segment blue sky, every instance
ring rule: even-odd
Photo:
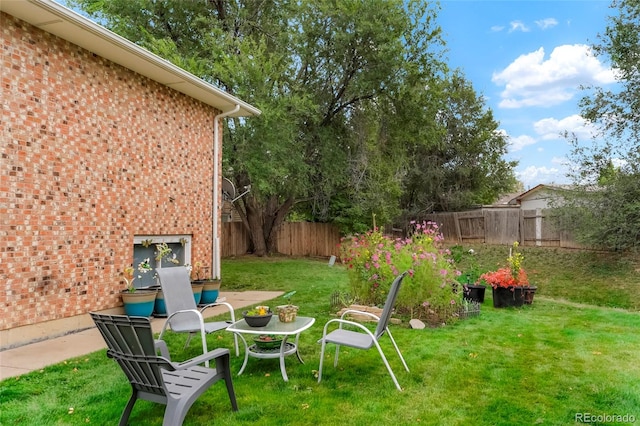
[[[478,94],[484,96],[487,107],[491,108],[500,127],[509,137],[510,144],[507,158],[518,160],[517,176],[527,189],[539,184],[568,183],[569,179],[565,177],[569,165],[567,158],[571,148],[568,142],[558,135],[563,131],[575,132],[581,142],[590,145],[592,129],[580,116],[578,101],[585,93],[579,90],[579,85],[590,84],[612,89],[614,81],[613,72],[604,60],[590,55],[588,47],[596,43],[598,33],[604,32],[608,16],[613,14],[609,1],[592,0],[520,1],[516,0],[490,1],[442,0],[438,19],[448,50],[448,62],[451,67],[461,69]]]

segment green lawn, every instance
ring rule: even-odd
[[[317,317],[316,325],[301,335],[301,351],[305,364],[299,364],[295,357],[286,358],[290,382],[283,382],[277,360],[250,359],[244,374],[233,378],[240,410],[232,413],[223,384],[218,382],[195,403],[186,418],[185,425],[269,425],[327,425],[414,424],[453,425],[574,424],[577,415],[631,415],[640,423],[640,328],[638,275],[634,260],[562,250],[525,249],[525,262],[532,282],[540,287],[532,306],[519,309],[493,309],[489,290],[480,316],[436,329],[412,330],[405,324],[391,327],[411,371],[406,374],[386,338],[383,347],[404,391],[398,393],[376,352],[343,349],[337,370],[333,366],[333,347],[328,352],[321,384],[313,376],[318,367],[319,343],[323,325],[333,314],[329,304],[332,292],[348,288],[345,270],[339,265],[330,268],[324,260],[274,258],[266,259],[245,258],[223,261],[223,289],[297,290],[294,302],[300,306],[300,315]],[[101,351],[0,383],[0,425],[57,425],[116,424],[129,395],[129,386],[118,366]],[[131,425],[161,425],[163,406],[139,401],[132,414]],[[504,258],[507,249],[476,246],[477,257],[460,259],[464,270],[470,260],[485,270]],[[168,343],[177,361],[197,355],[199,346],[194,342],[183,351],[184,336],[171,334]],[[228,333],[208,336],[210,346],[232,347],[233,340]],[[243,359],[232,357],[232,371],[238,372]],[[273,306],[282,301],[274,300],[266,304]]]

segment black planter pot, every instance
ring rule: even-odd
[[[529,305],[533,303],[533,301],[534,295],[538,287],[534,286],[524,287],[524,303]]]
[[[501,308],[513,306],[513,294],[509,288],[497,287],[498,288],[493,288],[492,292],[493,296],[493,304],[494,308]]]
[[[519,307],[525,304],[532,304],[534,295],[537,289],[535,286],[514,286],[510,287],[498,287],[493,289],[493,303],[495,308],[510,307]]]
[[[464,293],[462,297],[466,300],[479,303],[484,303],[485,291],[486,287],[483,285],[475,285],[467,284],[463,286]]]

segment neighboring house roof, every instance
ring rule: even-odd
[[[26,22],[94,53],[100,56],[211,106],[223,112],[228,112],[239,106],[239,110],[230,116],[241,117],[261,114],[260,110],[195,76],[71,10],[51,0],[0,0],[0,11],[10,14]]]
[[[551,197],[556,198],[563,191],[571,190],[575,186],[569,185],[553,185],[539,184],[534,187],[522,193],[511,193],[502,195],[492,206],[520,206],[523,200],[529,200],[533,197],[538,196],[547,199]],[[559,194],[556,196],[551,196],[551,192]]]
[[[547,187],[547,186],[543,184],[539,184],[534,187],[518,195],[512,199],[509,203],[512,204],[521,204],[522,200],[527,198]]]
[[[564,191],[570,190],[573,187],[569,185],[550,185],[540,184],[524,192],[513,199],[516,204],[521,204],[522,200],[527,199],[531,197],[535,194],[539,192],[544,191],[544,197],[549,199],[549,193],[552,192],[558,193]]]
[[[502,195],[497,201],[492,204],[494,205],[511,205],[515,204],[515,199],[520,193],[518,192],[516,193],[511,193]]]

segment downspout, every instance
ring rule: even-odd
[[[220,121],[218,120],[240,111],[240,105],[236,103],[235,109],[221,113],[215,116],[214,121],[214,138],[213,161],[213,175],[212,218],[212,259],[211,266],[212,278],[220,279],[220,238],[218,232],[218,220],[220,207],[218,201],[218,197],[220,193],[218,176],[219,174],[219,159],[220,153],[219,132],[218,128]]]

